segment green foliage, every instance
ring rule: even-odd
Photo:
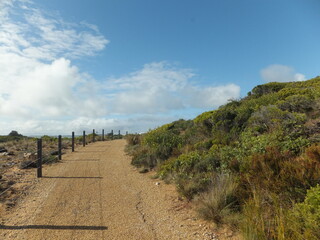
[[[176,134],[172,131],[167,131],[167,130],[169,126],[165,126],[154,130],[147,133],[143,139],[143,145],[144,145],[151,149],[155,154],[158,159],[163,160],[167,159],[172,153],[174,149],[175,148],[179,147],[179,146],[182,142],[182,138],[178,135]]]
[[[314,107],[314,102],[309,96],[301,95],[293,95],[289,96],[284,100],[279,101],[277,104],[278,105],[280,109],[285,110],[292,112],[299,112],[304,113],[312,111]]]
[[[175,185],[176,183],[178,193],[184,197],[188,200],[192,200],[195,195],[205,191],[207,190],[210,182],[210,178],[204,174],[200,174],[190,175],[183,173],[176,175],[175,181]]]
[[[291,213],[292,220],[294,228],[291,228],[291,234],[297,239],[304,239],[315,240],[320,239],[320,184],[308,190],[305,198],[303,202],[295,205]]]
[[[281,110],[275,106],[273,105],[269,105],[267,106],[262,106],[259,110],[255,112],[249,120],[249,124],[257,133],[261,134],[267,132],[276,128],[284,121],[290,118],[288,113]]]
[[[309,81],[282,83],[270,83],[257,86],[243,99],[230,101],[216,110],[203,113],[193,120],[179,120],[150,131],[137,139],[132,136],[128,141],[131,146],[132,161],[133,165],[151,168],[155,168],[161,178],[175,183],[180,194],[189,200],[200,194],[203,198],[200,211],[203,217],[221,223],[236,223],[241,230],[245,239],[313,239],[314,233],[311,227],[304,225],[297,225],[298,233],[292,232],[293,220],[299,222],[314,222],[313,209],[308,212],[306,207],[299,205],[292,207],[294,202],[301,202],[306,199],[307,190],[318,185],[320,177],[320,76]],[[224,192],[228,188],[225,177],[231,175],[237,187],[228,193]],[[236,196],[234,203],[225,200],[227,195]],[[300,204],[309,205],[308,200]],[[238,214],[243,215],[242,219],[237,218]],[[212,176],[224,176],[220,179]]]
[[[202,124],[207,125],[206,122],[207,120],[208,122],[208,126],[211,127],[212,127],[212,123],[210,121],[211,116],[213,115],[215,111],[207,111],[209,112],[205,112],[201,114],[194,119],[194,121],[197,125],[198,124],[204,123]]]
[[[162,177],[164,177],[170,173],[183,174],[183,173],[190,174],[193,172],[194,167],[196,163],[199,163],[201,156],[198,152],[194,151],[196,152],[192,152],[185,154],[180,155],[178,158],[173,158],[169,160],[171,161],[167,161],[161,166],[160,175]]]
[[[288,83],[272,82],[267,84],[261,85],[259,85],[254,88],[253,89],[249,95],[252,96],[257,97],[255,98],[272,93],[277,92],[284,88],[287,84]]]

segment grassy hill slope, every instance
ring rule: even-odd
[[[176,184],[178,190],[182,196],[199,204],[199,213],[205,218],[214,221],[218,224],[226,224],[241,231],[245,239],[320,239],[320,97],[320,77],[303,82],[273,83],[256,86],[245,98],[238,100],[233,100],[216,110],[203,113],[193,120],[179,120],[150,131],[143,136],[133,135],[128,137],[128,151],[133,157],[132,164],[138,167],[153,168],[157,170],[158,176],[165,180]]]

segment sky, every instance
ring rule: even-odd
[[[133,0],[0,0],[0,135],[6,135],[13,129],[25,135],[67,135],[74,131],[79,135],[83,130],[99,132],[103,129],[133,133],[146,131],[179,119],[192,119],[203,112],[215,109],[231,100],[245,97],[250,90],[257,85],[272,82],[303,81],[320,75],[320,0]]]

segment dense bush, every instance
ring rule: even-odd
[[[306,239],[315,240],[320,239],[320,185],[318,184],[317,186],[310,189],[307,193],[305,198],[303,202],[296,204],[291,212],[291,220],[294,227],[289,230],[289,234],[295,239]]]
[[[127,140],[132,148],[132,163],[137,166],[154,168],[158,171],[157,175],[165,180],[176,184],[178,192],[188,200],[200,199],[199,207],[201,215],[218,223],[228,223],[239,228],[246,239],[320,239],[317,233],[319,229],[318,208],[320,173],[320,77],[308,81],[287,83],[270,83],[257,86],[243,99],[230,101],[216,110],[203,113],[193,120],[180,120],[160,127],[145,134],[137,142],[132,138]]]

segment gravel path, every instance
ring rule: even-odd
[[[134,239],[152,239],[156,240],[165,239],[217,239],[204,221],[197,219],[196,215],[189,205],[179,199],[174,187],[150,178],[151,174],[139,174],[135,168],[130,165],[130,157],[124,154],[125,140],[117,140],[113,141],[99,142],[76,149],[76,152],[63,155],[63,162],[44,168],[44,177],[31,189],[26,197],[8,214],[2,217],[2,223],[0,227],[0,239],[24,239],[28,240],[45,239],[95,239],[117,239],[121,240]]]

